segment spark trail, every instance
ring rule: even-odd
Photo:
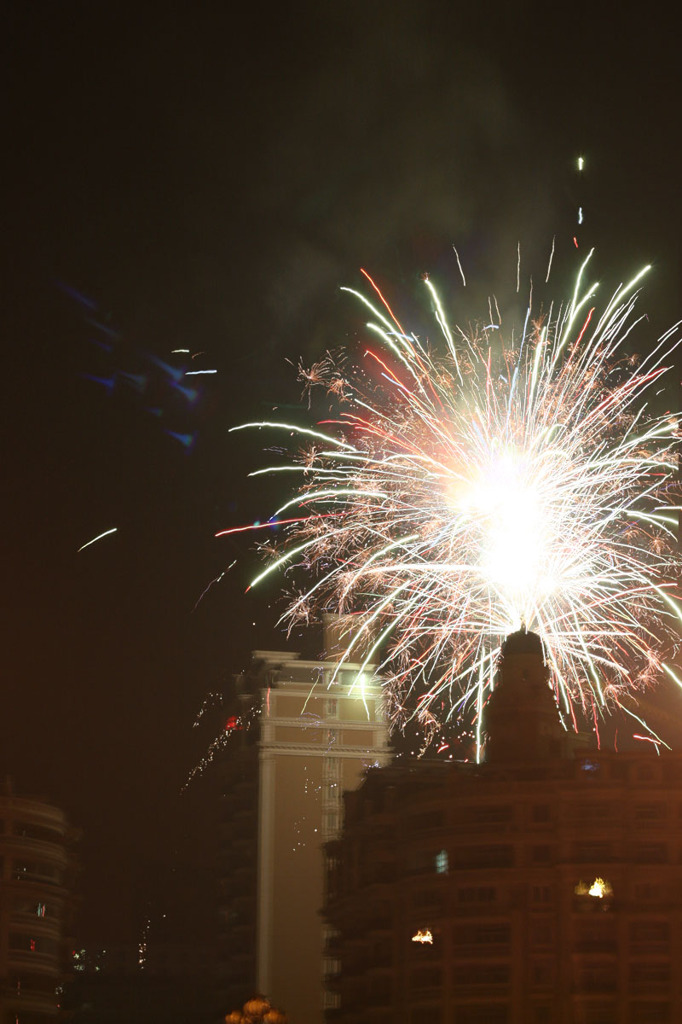
[[[77,549],[77,553],[79,553],[98,541],[105,537],[117,532],[118,528],[114,527],[103,532],[98,535],[87,542]]]
[[[597,286],[584,284],[591,253],[580,268],[571,299],[544,314],[528,309],[522,337],[505,343],[498,322],[466,333],[452,326],[432,282],[425,284],[443,340],[440,352],[403,329],[368,274],[375,299],[349,289],[370,311],[371,346],[358,366],[329,355],[302,375],[307,387],[324,387],[338,412],[312,429],[281,423],[250,424],[292,435],[300,446],[285,464],[270,469],[300,477],[298,491],[273,514],[290,520],[272,545],[263,545],[269,562],[253,584],[281,572],[300,584],[283,618],[290,626],[316,609],[334,609],[348,618],[344,661],[374,663],[385,676],[392,713],[399,722],[413,714],[428,733],[444,715],[480,717],[504,636],[523,625],[541,634],[559,706],[575,726],[575,708],[595,719],[666,673],[680,683],[667,661],[681,620],[675,531],[680,504],[677,481],[678,416],[653,414],[648,405],[664,384],[678,340],[675,326],[638,362],[627,354],[623,343],[638,322],[633,311],[644,270],[600,307],[594,300]]]

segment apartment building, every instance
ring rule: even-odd
[[[336,977],[330,980],[339,1004],[327,1012],[327,1021],[343,1024],[539,1024],[672,1024],[682,1019],[682,883],[682,756],[666,753],[658,757],[648,743],[643,753],[600,753],[561,727],[538,637],[520,632],[508,638],[487,715],[487,759],[482,763],[401,762],[369,773],[360,788],[346,795],[343,835],[327,844],[328,876],[325,914],[329,929],[327,959],[336,961]]]

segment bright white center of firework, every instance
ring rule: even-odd
[[[538,480],[534,477],[532,464],[527,456],[511,449],[494,455],[473,474],[461,498],[461,510],[471,517],[479,535],[480,569],[489,586],[514,610],[516,617],[525,617],[535,603],[555,588],[550,573],[550,524]]]

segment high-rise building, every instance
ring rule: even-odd
[[[682,979],[678,970],[682,946],[682,756],[657,753],[648,743],[642,753],[600,753],[561,728],[538,636],[519,632],[506,640],[497,682],[488,706],[486,759],[482,764],[457,762],[399,762],[368,774],[360,788],[346,795],[344,833],[326,847],[330,869],[325,918],[335,934],[328,951],[340,962],[335,986],[340,1003],[326,1018],[336,1024],[538,1024],[672,1024],[682,1020]]]
[[[40,800],[14,796],[8,783],[0,795],[0,1024],[46,1024],[57,1019],[61,1000],[61,986],[69,963],[68,946],[71,933],[73,862],[70,852],[70,833],[64,813],[60,809]]]
[[[226,998],[233,1007],[258,990],[285,1009],[292,1020],[312,1024],[323,1019],[324,979],[334,967],[324,961],[325,929],[321,916],[325,878],[323,845],[338,834],[341,824],[342,792],[357,786],[368,768],[388,761],[387,733],[379,683],[372,666],[349,663],[340,667],[333,660],[307,661],[290,652],[254,651],[249,669],[237,681],[238,703],[231,724],[239,736],[225,760],[222,870],[224,895],[223,950]],[[325,647],[333,658],[333,629],[327,628]],[[335,1003],[336,994],[326,993],[327,1005]]]

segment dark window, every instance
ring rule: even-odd
[[[411,975],[411,988],[420,989],[438,987],[442,986],[442,970],[438,967],[425,967],[413,971]]]
[[[441,1008],[430,1005],[428,1006],[413,1007],[410,1012],[409,1024],[423,1024],[427,1021],[431,1024],[442,1024],[443,1018]],[[374,1018],[378,1024],[394,1024],[395,1018],[392,1013],[388,1015]]]
[[[661,802],[651,803],[635,805],[633,814],[635,821],[644,821],[648,822],[665,820],[667,813],[667,808],[665,804]]]
[[[62,843],[62,835],[59,830],[30,823],[15,822],[13,830],[14,834],[20,836],[58,843]]]
[[[573,860],[577,863],[609,863],[612,859],[612,847],[610,843],[606,842],[581,842],[574,845],[573,854]]]
[[[668,947],[670,935],[670,926],[668,921],[658,920],[640,920],[632,923],[630,929],[630,938],[632,946],[640,952],[655,952]]]
[[[539,988],[544,988],[552,986],[554,978],[553,963],[549,961],[538,961],[532,965],[532,982],[534,987]]]
[[[497,891],[495,887],[487,886],[469,886],[460,888],[457,893],[458,902],[463,903],[491,903],[496,901],[497,895]]]
[[[551,918],[536,919],[531,921],[530,932],[531,944],[535,947],[551,946],[553,941],[553,927]]]
[[[636,903],[653,903],[660,902],[663,896],[662,886],[650,883],[640,883],[634,885],[634,898]]]
[[[453,980],[455,988],[480,987],[489,987],[507,985],[509,981],[510,970],[509,965],[492,963],[488,964],[476,963],[478,964],[456,965],[453,970]]]
[[[641,1024],[670,1024],[671,1020],[671,1012],[669,1003],[665,1002],[633,1002],[631,1005],[631,1021]]]
[[[469,1006],[458,1006],[455,1011],[455,1016],[454,1020],[459,1024],[508,1024],[510,1019],[509,1012],[509,1008],[504,1004],[487,1004],[489,1005]]]
[[[455,866],[459,868],[500,867],[512,867],[514,863],[514,848],[510,845],[491,845],[487,846],[474,846],[461,848],[455,851],[453,858]]]
[[[574,813],[578,820],[598,822],[612,818],[613,806],[607,802],[586,801],[578,803],[574,807]]]
[[[501,922],[492,922],[487,924],[469,925],[462,929],[456,927],[453,931],[453,941],[456,946],[485,945],[509,945],[511,936],[511,928],[509,923]]]
[[[444,823],[444,811],[427,811],[414,816],[409,819],[409,825],[412,830],[417,831],[424,831],[432,829],[441,828]]]
[[[56,884],[60,884],[61,880],[61,871],[57,866],[40,862],[24,861],[19,861],[15,860],[12,873],[13,880],[24,880],[28,881],[36,879],[41,880],[48,880]]]
[[[671,971],[669,963],[647,963],[641,964],[633,963],[630,968],[629,974],[630,980],[630,986],[633,991],[646,993],[653,989],[667,987],[670,983]]]
[[[407,868],[409,873],[414,874],[429,872],[433,869],[435,856],[432,850],[426,849],[418,849],[412,851],[409,856]]]
[[[587,1003],[579,1007],[579,1020],[585,1024],[622,1024],[622,1018],[616,1007],[611,1003]]]
[[[510,822],[514,820],[514,808],[510,805],[497,805],[477,804],[462,808],[461,814],[459,816],[460,820],[468,824],[498,824]]]
[[[617,973],[615,965],[609,964],[595,964],[581,969],[578,978],[578,988],[584,992],[611,992],[617,990]]]
[[[637,844],[634,849],[634,860],[638,863],[658,864],[667,862],[667,851],[665,843],[647,843],[645,844]]]
[[[616,951],[617,939],[616,920],[610,915],[599,914],[595,916],[590,915],[585,919],[578,921],[575,943],[575,947],[578,952],[610,953]]]
[[[416,908],[435,908],[442,907],[443,903],[443,893],[437,889],[435,890],[419,890],[414,893],[413,898],[413,906]]]

